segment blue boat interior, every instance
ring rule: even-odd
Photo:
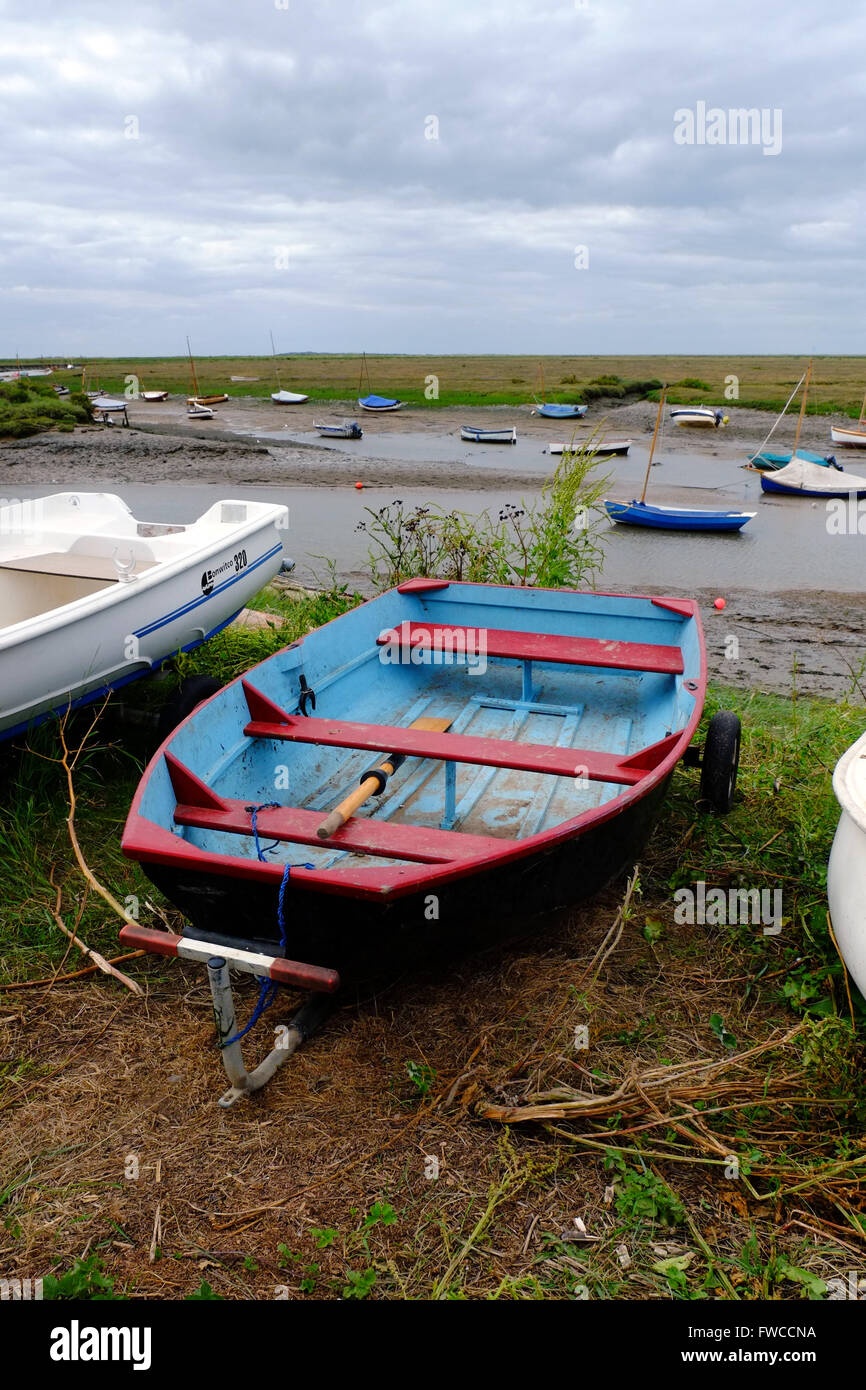
[[[251,805],[293,808],[323,817],[358,785],[364,771],[387,758],[389,736],[417,737],[408,727],[427,715],[451,720],[447,735],[417,735],[419,748],[451,734],[498,743],[462,745],[467,760],[409,754],[378,797],[366,802],[351,823],[358,842],[342,847],[306,834],[299,839],[261,840],[270,864],[309,864],[321,869],[398,865],[412,858],[430,863],[482,852],[481,840],[516,841],[541,834],[616,800],[647,774],[640,758],[619,780],[609,780],[613,766],[682,732],[692,718],[702,677],[701,631],[694,614],[650,599],[455,583],[435,589],[408,585],[351,611],[265,661],[245,676],[248,687],[298,725],[301,677],[316,698],[305,703],[311,742],[278,737],[238,679],[180,726],[167,747],[172,758],[236,811],[231,827],[177,823],[178,793],[165,757],[156,759],[144,784],[140,814],[187,843],[223,856],[256,858],[248,811]],[[378,747],[343,746],[326,742],[343,721],[379,728]],[[536,656],[547,634],[561,642],[555,661]],[[423,852],[411,853],[413,827],[434,833]],[[514,767],[526,745],[524,762],[550,762],[552,771]],[[405,827],[409,851],[397,845],[396,827]],[[437,648],[431,633],[453,634]],[[472,762],[473,748],[494,762]],[[658,764],[660,753],[651,755],[647,767]],[[431,642],[415,641],[423,630]]]

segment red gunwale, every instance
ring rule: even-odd
[[[693,738],[702,717],[707,681],[705,643],[698,602],[687,599],[670,599],[640,595],[603,594],[650,603],[695,620],[699,655],[699,675],[688,680],[688,689],[694,700],[693,714],[679,735],[673,735],[669,753],[641,780],[601,806],[588,809],[577,816],[523,840],[497,840],[498,851],[437,865],[314,869],[292,868],[293,888],[370,901],[396,900],[429,885],[442,885],[504,865],[554,847],[612,819],[646,795],[671,774]],[[141,802],[152,769],[157,766],[178,730],[174,730],[155,753],[136,790],[120,846],[125,855],[140,861],[216,875],[268,882],[279,888],[283,866],[204,851],[150,821],[141,812]],[[543,592],[599,597],[595,591],[548,589]],[[479,585],[451,582],[440,587],[505,588],[498,585]],[[237,681],[254,677],[256,666]],[[201,705],[178,729],[200,713]],[[336,618],[323,625],[321,631],[340,619]],[[290,646],[303,646],[304,637]],[[273,656],[258,664],[263,667]]]

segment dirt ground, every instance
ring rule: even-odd
[[[615,891],[583,911],[545,923],[533,936],[425,976],[400,979],[340,1012],[259,1094],[225,1112],[214,1103],[224,1087],[203,971],[148,959],[146,1000],[136,999],[105,978],[3,995],[0,1016],[6,1049],[20,1060],[17,1077],[7,1096],[0,1154],[13,1212],[0,1236],[3,1275],[33,1277],[93,1256],[126,1294],[143,1299],[183,1299],[206,1281],[222,1298],[353,1297],[353,1279],[375,1274],[372,1298],[575,1297],[637,1299],[671,1297],[655,1262],[711,1248],[743,1297],[760,1296],[762,1275],[734,1268],[749,1240],[765,1239],[822,1278],[843,1277],[857,1250],[841,1235],[817,1243],[808,1234],[813,1216],[805,1192],[784,1211],[770,1199],[751,1201],[737,1184],[719,1182],[711,1167],[668,1165],[669,1188],[696,1214],[691,1229],[632,1225],[613,1204],[614,1180],[596,1141],[568,1141],[535,1126],[503,1127],[484,1118],[485,1104],[513,1106],[542,1082],[574,1075],[573,1029],[587,1017],[582,987],[617,910]],[[743,973],[725,941],[712,932],[683,928],[675,939],[651,946],[634,924],[592,990],[593,1053],[601,1093],[636,1066],[653,1064],[657,1011],[664,1000],[665,1048],[688,1059],[708,1054],[706,1018],[717,1010],[741,1039],[772,1032],[772,1022],[730,983]],[[249,1063],[270,1043],[267,1022],[246,1043]],[[269,1018],[274,1027],[291,1015],[285,996]],[[237,990],[243,1017],[253,1002],[249,982]],[[430,1080],[423,1094],[409,1077],[410,1064]],[[772,1295],[799,1298],[796,1284]]]

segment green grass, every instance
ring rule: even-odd
[[[655,383],[669,382],[669,401],[678,404],[736,405],[779,411],[806,367],[801,356],[734,356],[689,356],[454,356],[378,355],[368,356],[369,385],[365,375],[361,392],[397,396],[414,407],[524,404],[541,394],[541,368],[546,400],[566,402],[645,394],[653,399]],[[351,401],[358,397],[362,358],[354,354],[283,354],[278,359],[282,387],[306,392],[315,399]],[[164,358],[97,358],[87,364],[88,382],[112,393],[123,392],[127,376],[138,376],[141,389],[164,389],[185,394],[192,388],[188,360],[180,356]],[[198,385],[202,394],[225,392],[230,396],[267,398],[277,385],[270,357],[223,357],[196,358]],[[810,397],[810,412],[859,414],[866,378],[866,357],[817,357]],[[727,377],[738,377],[740,397],[729,400],[724,395]],[[61,371],[53,379],[78,385],[81,374]],[[430,400],[426,394],[432,375],[438,379],[438,397]],[[260,377],[256,383],[231,383],[232,374]]]
[[[42,381],[23,380],[15,383],[0,383],[0,438],[21,438],[54,429],[69,433],[78,424],[85,423],[92,419],[92,410],[89,399],[80,392],[72,391],[69,397],[59,398],[50,385]]]

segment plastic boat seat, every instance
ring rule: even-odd
[[[5,561],[0,561],[0,567],[15,570],[33,572],[47,575],[107,581],[118,581],[119,573],[112,558],[85,554],[71,551],[60,551],[34,555],[17,556]],[[129,573],[138,574],[153,567],[155,561],[139,559]]]

